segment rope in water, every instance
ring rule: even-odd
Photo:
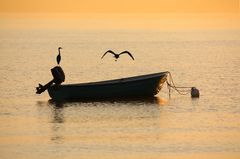
[[[172,76],[170,72],[166,72],[169,74],[169,79],[167,79],[166,83],[167,81],[167,85],[169,92],[169,96],[171,96],[171,88],[175,90],[178,94],[182,95],[186,95],[191,93],[191,88],[193,87],[177,87],[174,82]]]

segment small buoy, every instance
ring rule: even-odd
[[[192,87],[191,90],[191,96],[192,98],[196,98],[199,97],[200,94],[198,89],[196,87]]]

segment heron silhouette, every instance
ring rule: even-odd
[[[114,55],[113,58],[114,56],[115,60],[116,62],[117,60],[120,56],[120,55],[124,54],[128,54],[134,61],[134,58],[130,52],[128,51],[124,51],[118,54],[117,54],[111,50],[107,50],[109,51],[105,52],[101,58],[102,60],[104,56],[108,53],[110,53]]]
[[[56,58],[58,66],[60,64],[61,58],[60,49],[63,49],[60,47],[59,46],[58,51],[59,53]]]

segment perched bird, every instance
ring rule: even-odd
[[[58,66],[59,65],[61,60],[60,49],[63,49],[60,47],[59,46],[58,51],[59,53],[56,58],[57,62]]]
[[[105,52],[101,58],[101,59],[108,53],[110,53],[114,55],[113,58],[114,56],[116,62],[117,60],[120,56],[120,55],[124,54],[128,54],[134,61],[134,58],[130,52],[126,51],[124,51],[118,54],[115,53],[111,50],[107,50],[109,51]]]

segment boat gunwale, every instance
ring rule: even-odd
[[[64,87],[65,86],[89,86],[104,85],[124,83],[133,82],[138,81],[145,80],[158,77],[162,76],[166,76],[168,72],[166,71],[167,72],[152,73],[154,74],[141,75],[129,77],[117,79],[108,80],[102,81],[90,82],[82,83],[70,84],[66,84],[60,85]]]

